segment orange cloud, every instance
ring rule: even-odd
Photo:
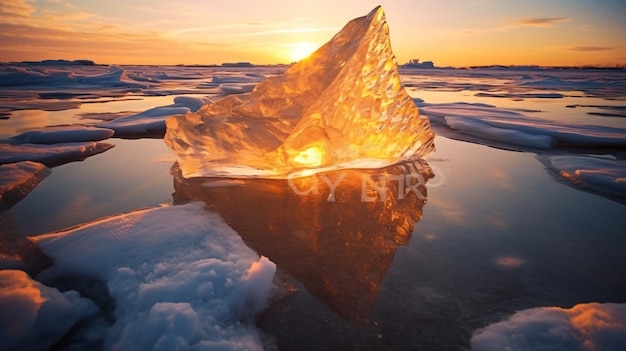
[[[4,17],[4,16],[11,17],[29,17],[36,9],[25,1],[21,0],[5,0],[0,3],[0,15]]]
[[[554,24],[561,22],[569,21],[571,19],[568,17],[542,17],[538,18],[528,18],[519,20],[515,22],[516,25],[523,26],[533,26],[544,27],[551,26]]]
[[[573,47],[569,47],[566,49],[573,51],[606,51],[618,49],[616,47],[602,46],[571,46]]]

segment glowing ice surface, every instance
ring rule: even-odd
[[[282,75],[269,78],[261,82],[249,93],[234,95],[204,106],[195,113],[168,118],[165,142],[174,151],[184,177],[209,176],[250,176],[284,178],[295,171],[310,170],[314,171],[352,167],[375,168],[426,155],[434,150],[433,142],[434,136],[427,119],[420,116],[416,106],[401,84],[396,62],[390,44],[388,28],[382,8],[378,6],[366,16],[352,20],[328,42],[307,58],[295,64]]]

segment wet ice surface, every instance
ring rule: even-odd
[[[11,206],[23,198],[49,173],[49,169],[44,165],[40,163],[29,161],[23,161],[0,165],[0,208],[5,209]]]
[[[0,247],[20,246],[12,251],[20,254],[26,235],[38,235],[101,218],[196,197],[225,220],[252,250],[277,263],[277,288],[269,309],[257,320],[267,345],[285,349],[400,349],[453,350],[468,348],[474,331],[508,319],[518,311],[551,306],[569,308],[585,302],[624,303],[626,264],[622,248],[626,245],[623,194],[624,127],[624,71],[401,70],[401,79],[421,106],[420,113],[431,118],[440,135],[435,141],[438,151],[427,161],[436,176],[426,181],[425,203],[406,204],[412,198],[396,199],[387,208],[360,200],[376,196],[381,174],[375,173],[351,183],[338,172],[292,184],[287,181],[207,181],[197,184],[181,182],[173,168],[174,157],[150,125],[161,125],[163,116],[197,110],[201,101],[214,101],[228,93],[243,91],[262,78],[282,73],[285,68],[124,67],[125,73],[106,67],[29,67],[28,85],[0,87],[0,109],[7,118],[0,120],[0,138],[5,139],[48,125],[94,125],[116,121],[137,128],[126,134],[101,141],[116,146],[86,159],[57,166],[25,198],[0,214]],[[548,148],[516,143],[486,128],[455,129],[439,120],[464,120],[460,114],[450,114],[450,109],[463,110],[475,123],[497,123],[497,127],[518,135],[522,122],[540,138],[567,127],[568,146],[552,142]],[[398,179],[417,179],[406,175],[427,173],[423,166],[413,165],[393,174],[389,189],[398,189]],[[363,241],[356,232],[379,227]],[[72,277],[69,290],[87,285]],[[188,316],[189,308],[162,310]],[[74,79],[59,73],[41,74],[60,70],[74,72]],[[331,203],[329,184],[338,184]],[[53,148],[60,144],[27,144]],[[32,257],[19,257],[27,267]],[[611,142],[594,145],[598,139]],[[30,150],[21,155],[37,154]]]

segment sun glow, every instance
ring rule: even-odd
[[[288,45],[289,50],[288,54],[290,59],[295,62],[301,60],[305,58],[311,54],[316,50],[318,46],[312,43],[308,42],[300,42],[294,43]]]
[[[312,146],[307,149],[300,152],[293,160],[295,162],[301,165],[309,167],[319,167],[323,162],[323,150],[316,146]]]

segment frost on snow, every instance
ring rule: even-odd
[[[72,290],[61,293],[57,289],[48,287],[33,280],[24,271],[12,270],[0,270],[0,333],[0,351],[9,350],[44,350],[49,348],[67,332],[77,322],[97,313],[98,309],[90,300],[80,297],[78,293]]]
[[[401,84],[396,62],[390,45],[389,32],[382,7],[377,7],[366,16],[352,20],[328,42],[307,58],[295,64],[283,74],[260,82],[250,93],[229,96],[211,104],[206,105],[196,112],[168,118],[165,142],[174,152],[185,177],[229,175],[284,178],[294,170],[348,168],[357,161],[360,167],[375,168],[426,155],[434,150],[433,142],[434,136],[427,119],[420,116],[416,106]]]
[[[85,277],[105,282],[110,295],[115,301],[115,322],[106,332],[103,349],[149,349],[160,350],[201,349],[262,350],[260,338],[253,324],[253,317],[264,307],[276,265],[264,257],[260,257],[248,248],[237,234],[217,216],[208,212],[198,202],[184,205],[142,210],[97,221],[64,231],[31,238],[43,252],[54,260],[54,266],[40,274],[39,279],[54,279],[58,277]]]

